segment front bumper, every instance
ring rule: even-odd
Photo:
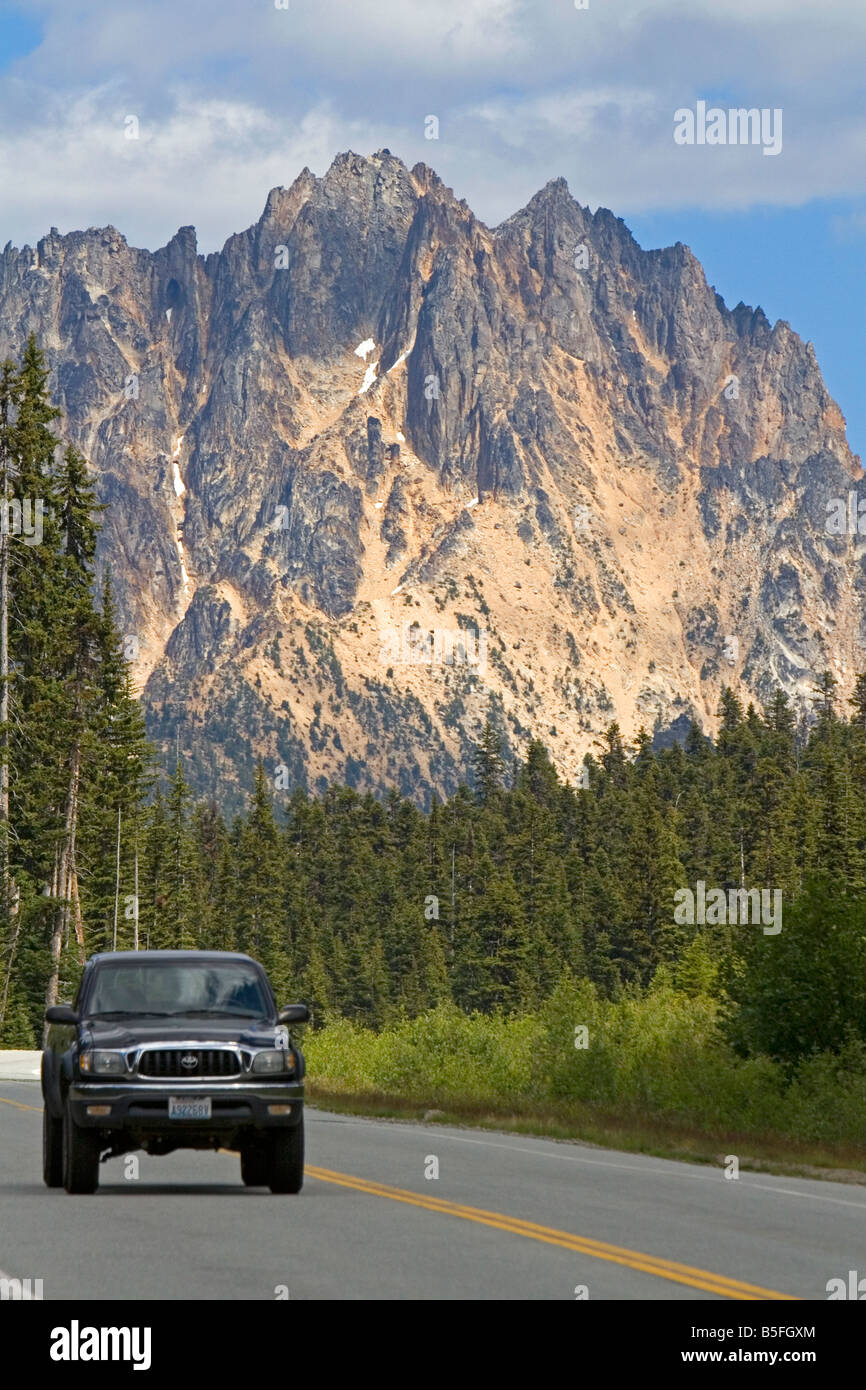
[[[125,1085],[112,1081],[76,1081],[69,1087],[68,1096],[75,1124],[87,1128],[181,1135],[193,1131],[232,1131],[244,1127],[258,1130],[289,1128],[301,1122],[305,1089],[302,1081],[271,1081],[259,1083],[244,1080],[212,1082],[199,1085],[140,1082]],[[207,1097],[211,1098],[212,1118],[206,1121],[168,1119],[168,1099],[179,1096],[189,1099]],[[111,1107],[108,1115],[90,1115],[88,1107]],[[288,1113],[271,1113],[271,1106],[291,1106]]]

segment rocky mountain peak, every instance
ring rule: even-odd
[[[336,778],[379,789],[393,784],[421,798],[456,785],[484,717],[490,714],[512,746],[540,736],[569,777],[606,723],[660,730],[691,716],[712,730],[722,683],[760,701],[779,683],[805,709],[814,671],[829,668],[848,685],[862,653],[860,540],[827,534],[827,502],[854,489],[861,474],[809,344],[756,308],[726,307],[685,245],[644,252],[613,212],[583,208],[557,178],[494,230],[483,225],[426,164],[406,165],[384,148],[371,156],[341,153],[320,179],[305,168],[288,187],[271,189],[258,222],[203,258],[190,225],[155,252],[132,248],[114,227],[48,236],[0,257],[0,350],[16,353],[31,329],[49,354],[54,392],[108,506],[97,563],[110,565],[153,736],[173,748],[177,730],[200,790],[248,786],[255,755],[312,787]]]

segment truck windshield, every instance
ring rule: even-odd
[[[261,978],[253,967],[241,961],[212,962],[107,962],[97,969],[86,1005],[88,1017],[108,1015],[155,1015],[167,1017],[199,1014],[268,1019],[272,1012]]]

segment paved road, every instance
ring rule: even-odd
[[[307,1111],[308,1170],[304,1191],[294,1198],[243,1188],[234,1154],[178,1153],[160,1159],[141,1154],[138,1180],[124,1177],[124,1157],[103,1164],[100,1192],[89,1198],[44,1189],[41,1178],[41,1098],[38,1083],[0,1081],[0,1272],[19,1278],[42,1278],[44,1299],[273,1299],[287,1289],[290,1299],[574,1299],[576,1286],[586,1286],[589,1299],[721,1299],[780,1296],[825,1300],[827,1280],[866,1270],[866,1190],[845,1185],[744,1173],[732,1182],[720,1170],[569,1144],[450,1128],[393,1123]],[[438,1159],[439,1178],[425,1178],[432,1157]]]

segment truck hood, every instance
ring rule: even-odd
[[[130,1016],[121,1020],[82,1019],[82,1036],[92,1045],[100,1048],[121,1050],[145,1044],[163,1043],[167,1045],[186,1043],[207,1042],[244,1043],[256,1047],[274,1047],[278,1024],[241,1018],[193,1017],[152,1018],[147,1016]]]

